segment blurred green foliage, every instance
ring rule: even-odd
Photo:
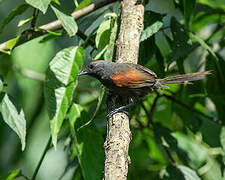
[[[8,1],[0,0],[0,22],[1,28],[0,43],[15,38],[6,45],[11,51],[0,51],[0,100],[1,104],[0,127],[0,179],[37,179],[41,180],[50,179],[77,180],[101,179],[104,166],[104,152],[103,145],[106,132],[106,91],[98,81],[90,77],[82,77],[78,80],[76,75],[82,67],[93,59],[99,59],[112,60],[115,55],[115,42],[119,31],[121,4],[117,2],[101,8],[75,21],[69,14],[79,10],[96,1],[92,0],[67,1],[49,0],[26,0],[27,5],[23,0]],[[132,140],[129,151],[131,162],[128,175],[128,179],[200,180],[224,180],[225,158],[225,58],[225,1],[218,0],[148,0],[145,5],[144,31],[141,37],[139,55],[139,63],[153,70],[160,78],[176,74],[180,74],[206,70],[210,70],[212,74],[202,81],[196,82],[191,85],[170,85],[170,90],[160,90],[147,96],[142,105],[138,105],[130,109],[130,125],[132,132]],[[50,31],[15,48],[16,44],[25,32],[31,32],[41,25],[54,20],[57,16],[61,20],[65,30]],[[42,154],[51,135],[55,146],[47,147],[46,154]],[[28,19],[27,23],[17,26],[19,22]],[[21,151],[21,140],[24,151]],[[54,5],[53,9],[48,6]]]

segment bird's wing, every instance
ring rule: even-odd
[[[133,69],[122,73],[117,73],[110,76],[111,79],[116,86],[121,87],[134,88],[147,87],[151,87],[155,82],[155,76],[144,71]]]

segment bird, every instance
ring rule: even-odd
[[[99,80],[103,85],[109,89],[109,91],[114,93],[122,97],[126,98],[130,98],[137,102],[145,96],[150,93],[159,88],[169,88],[166,84],[182,84],[190,82],[204,79],[204,76],[210,74],[210,71],[205,71],[199,72],[180,75],[171,76],[161,79],[157,77],[156,73],[147,68],[143,66],[138,64],[126,63],[118,63],[109,61],[101,60],[96,60],[89,63],[78,75],[79,76],[85,75],[89,75]],[[114,109],[109,115],[116,113],[137,103],[131,103],[130,104]]]

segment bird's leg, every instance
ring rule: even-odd
[[[129,115],[129,112],[124,110],[127,108],[131,106],[126,106],[133,103],[131,103],[128,104],[126,103],[128,103],[128,99],[120,96],[119,95],[115,93],[110,91],[108,94],[107,101],[108,112],[107,117],[111,116],[116,113],[116,112],[121,111],[126,114]],[[122,103],[122,107],[121,105]],[[127,104],[125,105],[123,104]]]
[[[128,104],[118,107],[115,108],[110,110],[109,111],[107,115],[107,117],[109,117],[118,112],[121,111],[129,116],[129,112],[124,110],[127,109],[138,104],[143,100],[139,99],[136,99],[132,102],[131,103],[129,98],[129,104]]]

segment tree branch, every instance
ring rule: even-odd
[[[128,153],[129,148],[129,144],[131,140],[131,134],[129,126],[129,118],[127,114],[120,112],[108,118],[107,129],[107,135],[105,143],[105,159],[104,180],[124,180],[127,178],[128,168],[130,161]],[[117,40],[117,53],[116,62],[125,63],[129,62],[132,63],[137,63],[138,59],[139,45],[141,33],[143,29],[144,6],[141,4],[136,4],[139,2],[136,0],[122,0],[122,11],[120,31],[119,36]],[[118,101],[113,105],[117,104],[122,105],[122,104],[118,102],[119,98],[116,99],[114,95],[114,100]],[[108,98],[108,102],[113,101],[113,99]],[[110,109],[112,107],[107,107]]]
[[[30,35],[29,38],[21,38],[21,40],[17,43],[15,47],[24,43],[30,40],[41,36],[42,35],[47,33],[46,30],[54,31],[58,30],[58,29],[62,28],[62,26],[61,21],[57,20],[52,22],[51,22],[47,24],[43,25],[37,28],[40,29],[44,30],[46,31],[40,32],[39,32],[28,34]],[[74,18],[74,19],[78,19],[102,7],[110,4],[119,0],[105,0],[97,3],[93,3],[71,14]],[[11,41],[12,39],[9,40],[1,44],[0,45],[0,51],[6,51],[10,50],[6,47],[7,42]]]

